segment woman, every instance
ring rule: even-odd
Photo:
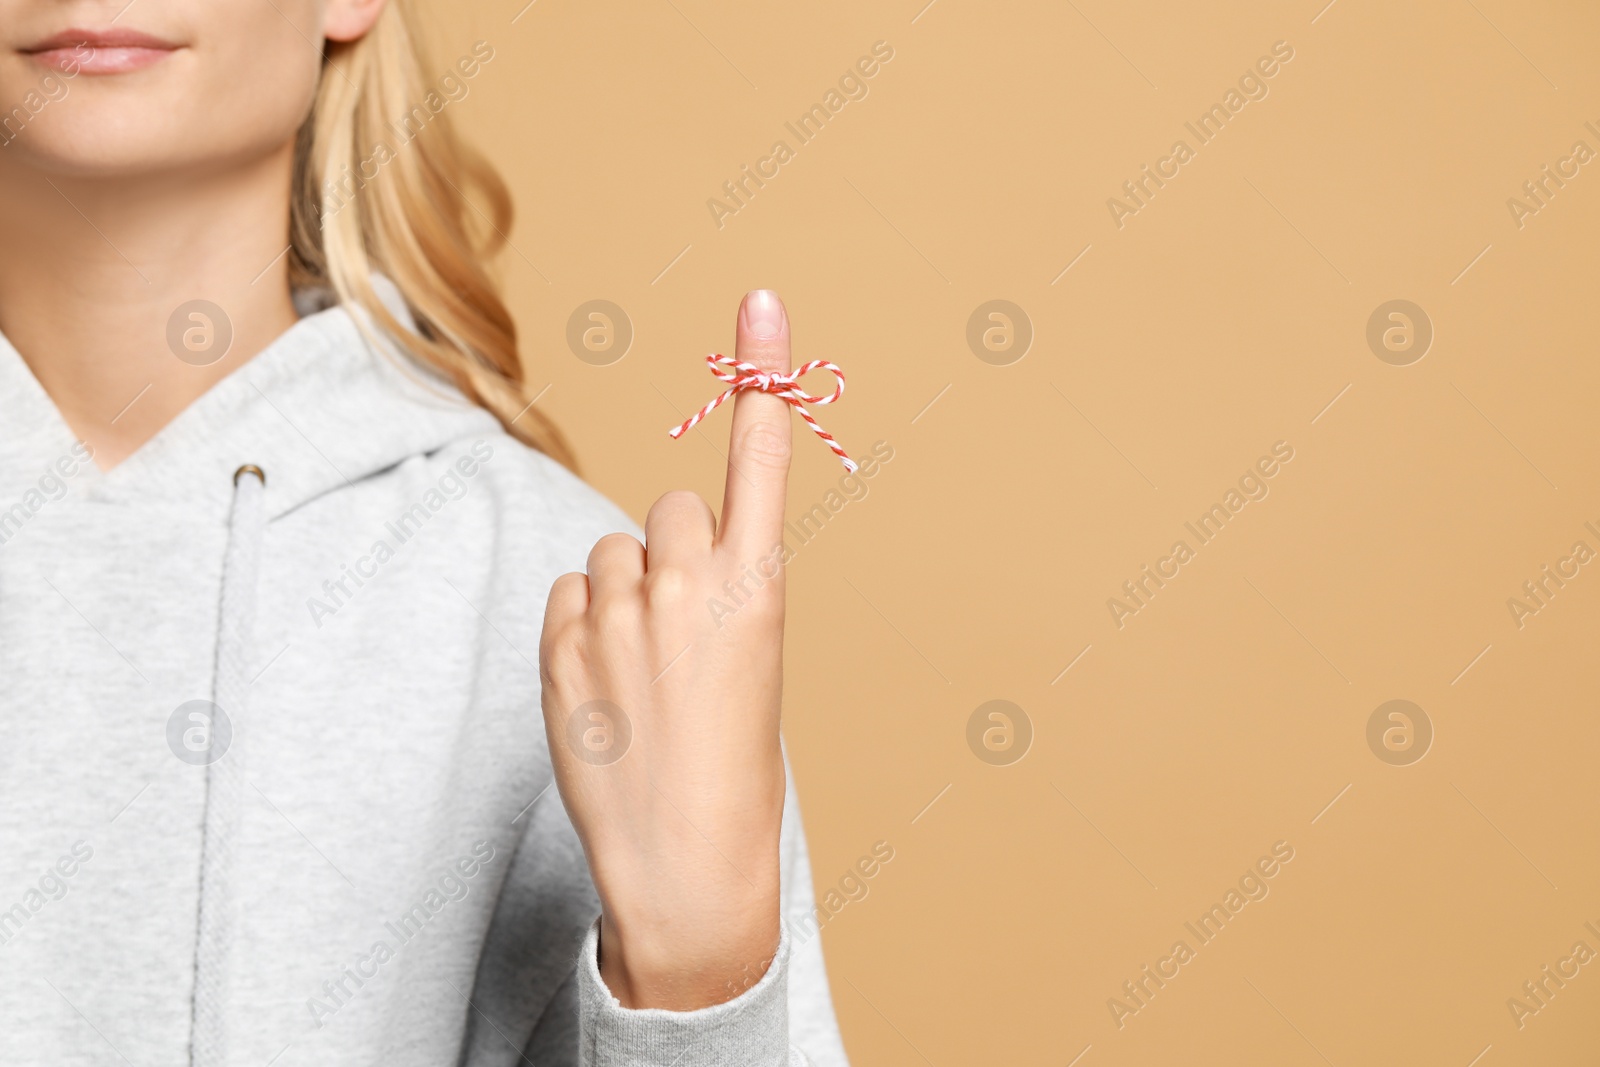
[[[749,390],[735,404],[724,515],[687,493],[664,495],[646,517],[647,553],[626,517],[569,473],[562,440],[525,397],[511,319],[484,270],[482,240],[509,227],[503,188],[451,138],[444,81],[426,76],[401,0],[0,0],[0,724],[0,1062],[260,1064],[844,1064],[814,925],[806,850],[779,743],[783,579],[770,580],[735,613],[714,621],[704,604],[779,544],[790,441],[787,405]],[[789,324],[775,295],[757,291],[740,306],[736,354],[768,371],[789,368]],[[483,45],[445,75],[460,82],[493,54]]]

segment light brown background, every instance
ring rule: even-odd
[[[731,345],[732,313],[747,288],[776,287],[789,302],[799,359],[836,358],[850,374],[847,399],[817,414],[857,454],[887,440],[896,456],[792,564],[786,729],[822,892],[881,839],[897,856],[826,928],[825,943],[846,1043],[859,1064],[1591,1064],[1600,1040],[1600,962],[1592,963],[1519,1031],[1505,1002],[1600,924],[1598,564],[1592,563],[1519,631],[1505,601],[1600,523],[1595,306],[1600,160],[1518,229],[1505,202],[1580,139],[1600,151],[1599,10],[1574,2],[1027,3],[826,0],[804,4],[440,0],[437,68],[486,39],[496,55],[453,110],[511,179],[520,213],[503,266],[540,402],[574,439],[588,478],[638,517],[670,487],[720,496],[727,417],[677,444],[664,431],[716,391],[700,357]],[[1121,631],[1105,602],[1175,539],[1277,440],[1296,449],[1263,502],[1252,503]],[[1292,843],[1296,859],[1142,1011],[1118,1030],[1105,1002],[1173,943],[1276,840]],[[1119,230],[1105,202],[1176,139],[1279,39],[1296,54],[1217,139]],[[564,342],[571,311],[597,297],[625,307],[637,334],[627,357],[607,368],[580,363]],[[1368,315],[1394,297],[1420,303],[1437,331],[1427,357],[1405,368],[1379,362],[1364,340]],[[967,716],[994,697],[1019,703],[1035,727],[1032,751],[1011,767],[986,766],[966,747]],[[964,339],[972,310],[995,297],[1023,306],[1037,334],[1025,359],[1004,368],[979,362]],[[815,141],[800,148],[784,128],[879,39],[896,55]],[[1437,732],[1425,759],[1387,766],[1366,745],[1368,715],[1392,697],[1418,702]],[[782,137],[796,159],[719,231],[705,202]],[[843,473],[823,446],[798,436],[791,513],[816,504]]]

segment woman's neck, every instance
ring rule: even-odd
[[[293,164],[292,145],[264,159],[205,176],[95,177],[49,175],[0,160],[0,328],[21,354],[74,433],[92,447],[99,467],[109,469],[131,454],[208,389],[272,341],[296,320],[287,282],[288,204]]]

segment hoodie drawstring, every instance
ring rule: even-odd
[[[248,660],[254,622],[260,550],[265,523],[264,494],[265,474],[258,466],[246,465],[235,471],[233,500],[222,572],[220,608],[212,701],[227,733],[219,733],[217,721],[212,723],[212,737],[230,737],[228,747],[207,764],[190,1047],[191,1067],[214,1067],[227,1061],[224,1021],[229,952],[232,945],[231,917],[233,856],[245,783],[239,743],[251,681]]]

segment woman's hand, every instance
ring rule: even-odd
[[[584,574],[564,574],[551,589],[541,644],[543,711],[558,788],[586,852],[602,906],[600,968],[608,988],[625,1006],[691,1010],[728,1000],[764,974],[779,942],[779,840],[785,783],[779,736],[784,605],[782,532],[791,444],[789,405],[776,396],[750,390],[736,396],[722,520],[696,493],[670,492],[653,505],[645,522],[648,549],[628,534],[609,535],[594,545]],[[771,372],[791,369],[788,318],[775,292],[748,293],[738,316],[736,357]]]

